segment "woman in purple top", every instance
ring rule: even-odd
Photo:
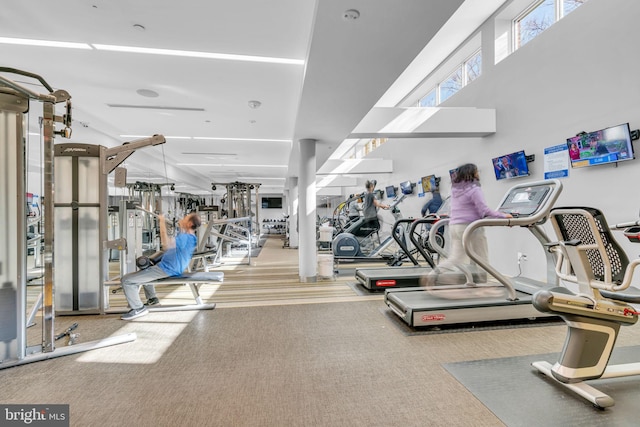
[[[509,218],[513,216],[492,209],[487,205],[480,186],[478,170],[476,164],[465,164],[458,168],[456,176],[453,180],[451,194],[451,207],[449,229],[451,246],[450,255],[447,260],[439,265],[440,268],[450,268],[462,264],[469,264],[470,260],[463,247],[462,238],[464,232],[470,223],[483,218]],[[488,259],[488,246],[484,230],[480,227],[470,237],[468,244],[478,256],[484,259]]]

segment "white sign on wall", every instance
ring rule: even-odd
[[[565,144],[544,148],[544,179],[548,179],[568,177],[569,171],[569,163],[568,148],[566,144]]]

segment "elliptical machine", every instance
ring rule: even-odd
[[[362,217],[344,231],[336,236],[332,243],[334,258],[341,259],[347,259],[356,261],[378,261],[383,260],[382,254],[394,241],[393,236],[388,236],[385,240],[380,243],[378,233],[379,228],[366,227],[366,223]],[[394,218],[394,223],[403,216],[397,206],[406,198],[405,194],[395,198],[389,207]],[[376,237],[379,244],[376,247]],[[394,229],[391,233],[395,233]]]

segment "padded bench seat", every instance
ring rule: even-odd
[[[147,284],[162,285],[176,284],[199,283],[218,282],[222,282],[224,278],[224,272],[194,272],[192,273],[184,273],[180,276],[174,276],[156,280]]]
[[[216,282],[223,282],[224,276],[224,272],[213,272],[199,271],[197,272],[190,272],[184,273],[180,276],[169,277],[146,283],[152,285],[189,285],[195,300],[195,304],[175,306],[150,306],[148,311],[154,311],[199,310],[210,310],[215,308],[215,304],[204,304],[199,292],[199,286],[205,284]],[[114,281],[105,282],[105,285],[112,286],[120,286],[120,280]]]

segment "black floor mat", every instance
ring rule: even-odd
[[[554,364],[559,354],[548,354],[453,363],[443,365],[451,374],[509,427],[521,426],[525,427],[536,426],[587,426],[592,427],[603,426],[637,426],[640,422],[640,376],[590,381],[589,384],[612,397],[615,402],[615,406],[602,410],[541,374],[530,364],[535,361],[547,361]],[[631,363],[640,359],[640,345],[615,349],[610,363]]]

